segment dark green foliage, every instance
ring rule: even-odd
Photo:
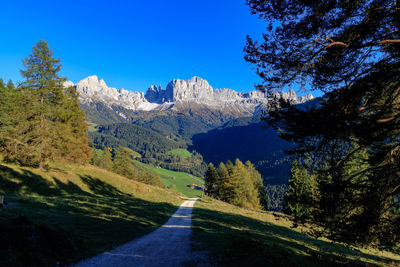
[[[163,185],[158,174],[155,173],[148,170],[147,169],[136,164],[134,164],[132,157],[133,151],[127,148],[120,147],[114,151],[114,155],[112,163],[112,171],[116,173],[131,179],[148,184],[163,187]],[[107,156],[107,152],[103,153]]]
[[[286,207],[285,208],[285,212],[293,216],[295,222],[303,222],[308,219],[312,219],[313,208],[316,196],[317,187],[315,174],[309,174],[306,168],[300,166],[296,159],[292,165],[291,173],[291,177],[289,181],[289,188],[285,196]]]
[[[209,164],[205,178],[206,193],[212,197],[229,203],[235,205],[249,208],[260,209],[265,203],[265,194],[261,176],[249,161],[244,165],[239,159],[236,159],[235,165],[229,161],[225,164],[221,162],[216,170],[212,163]]]
[[[218,187],[217,183],[219,179],[219,177],[217,171],[212,163],[211,162],[208,166],[207,171],[205,177],[205,182],[206,194],[214,198],[217,198],[218,194]]]
[[[400,164],[400,127],[400,85],[399,81],[400,69],[400,10],[398,1],[270,1],[248,0],[251,11],[270,23],[262,44],[249,38],[246,48],[246,60],[253,64],[263,81],[259,88],[268,91],[297,83],[306,84],[327,93],[315,106],[297,108],[284,101],[278,101],[273,105],[267,123],[280,131],[282,138],[295,142],[296,147],[290,151],[303,161],[309,173],[316,172],[319,192],[314,219],[323,231],[316,231],[333,239],[351,243],[365,243],[389,246],[397,243],[400,239],[400,217],[390,212],[399,204],[392,200],[400,194]]]
[[[192,139],[193,145],[189,147],[199,152],[204,158],[205,162],[211,162],[216,166],[222,161],[233,160],[238,157],[244,161],[249,160],[255,164],[258,170],[263,176],[265,183],[271,184],[280,183],[278,184],[287,183],[290,172],[290,163],[287,162],[287,156],[283,151],[290,148],[290,143],[279,138],[276,129],[263,129],[263,125],[258,119],[242,118],[230,122],[222,126],[205,133],[194,135]]]
[[[164,168],[177,171],[185,172],[200,176],[203,176],[206,170],[206,166],[200,154],[193,150],[191,157],[182,157],[168,153],[170,151],[177,148],[185,148],[186,144],[182,141],[175,141],[163,136],[156,132],[136,125],[119,123],[121,124],[102,125],[98,126],[98,132],[90,132],[89,136],[92,140],[94,146],[101,149],[108,147],[117,148],[120,146],[127,147],[141,154],[141,162]]]
[[[270,211],[283,211],[285,204],[284,197],[287,191],[288,191],[288,187],[287,184],[280,184],[272,185],[268,184],[266,185],[265,186],[265,193],[266,205],[266,209]]]
[[[166,153],[171,150],[175,148],[184,148],[184,144],[173,141],[155,132],[136,125],[123,123],[121,124],[101,125],[97,127],[98,133],[112,136],[120,140],[124,140],[128,143],[130,148],[140,153],[144,151],[151,153],[158,152],[162,153]]]

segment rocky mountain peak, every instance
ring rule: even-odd
[[[236,110],[238,114],[253,114],[267,108],[269,99],[265,93],[258,91],[254,91],[246,93],[241,93],[228,88],[218,89],[213,89],[207,81],[197,76],[192,77],[189,80],[175,79],[168,83],[165,89],[160,86],[153,85],[149,87],[145,94],[128,90],[109,87],[103,79],[99,79],[95,74],[80,81],[74,85],[72,82],[66,82],[64,86],[75,86],[81,103],[92,103],[101,102],[110,107],[115,106],[120,106],[130,110],[141,110],[145,111],[154,110],[161,110],[174,106],[178,103],[191,103],[218,110]],[[311,94],[302,97],[298,97],[293,89],[288,92],[276,93],[277,96],[281,96],[286,99],[292,100],[296,103],[302,103],[313,98]],[[181,104],[175,107],[186,107],[191,105]]]

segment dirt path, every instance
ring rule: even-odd
[[[100,254],[92,258],[82,261],[75,265],[76,267],[97,266],[110,266],[114,267],[127,266],[181,266],[190,261],[196,262],[195,258],[200,256],[191,253],[191,243],[190,239],[191,231],[191,222],[192,210],[197,198],[192,198],[185,201],[166,223],[158,229],[147,235],[127,243],[116,248],[111,251]]]

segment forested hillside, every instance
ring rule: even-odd
[[[263,176],[265,183],[272,184],[278,184],[287,183],[289,176],[290,164],[287,156],[284,152],[285,149],[289,148],[289,144],[278,137],[276,130],[272,129],[263,129],[264,123],[260,122],[247,125],[242,125],[236,126],[233,121],[231,123],[205,133],[193,136],[193,146],[190,147],[201,154],[206,162],[211,162],[217,166],[221,161],[234,160],[238,158],[243,161],[249,160],[254,163],[257,169]]]
[[[181,156],[178,154],[170,153],[172,150],[180,148],[186,148],[186,143],[181,140],[175,141],[149,129],[140,126],[125,123],[121,124],[102,125],[97,126],[97,131],[89,133],[89,136],[92,140],[93,144],[96,148],[103,149],[107,147],[116,148],[120,146],[127,147],[140,154],[138,158],[141,162],[150,164],[154,166],[159,166],[163,168],[190,173],[203,177],[206,167],[206,166],[201,155],[195,151],[191,151],[190,156]]]

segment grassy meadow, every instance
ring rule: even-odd
[[[6,164],[0,164],[0,194],[5,195],[9,204],[0,211],[0,266],[56,266],[57,262],[61,265],[67,265],[82,259],[110,249],[114,246],[121,244],[148,233],[165,223],[181,203],[183,196],[173,191],[143,184],[92,166],[54,165],[47,171],[22,167]]]
[[[184,149],[174,149],[170,151],[166,154],[172,155],[176,155],[180,157],[186,159],[184,158],[188,158],[192,156],[192,155],[188,150]]]
[[[135,163],[141,164],[143,166],[159,174],[162,182],[168,188],[176,191],[183,194],[188,197],[199,197],[203,195],[203,192],[199,190],[194,190],[187,186],[191,184],[202,185],[204,184],[204,179],[191,175],[191,174],[169,170],[152,166],[135,161]]]
[[[193,230],[194,250],[209,250],[212,261],[218,266],[338,266],[342,265],[351,266],[400,266],[400,255],[371,248],[361,248],[349,247],[323,239],[316,239],[309,236],[297,228],[293,230],[292,225],[285,214],[242,209],[207,197],[203,197],[196,202],[193,214]]]

